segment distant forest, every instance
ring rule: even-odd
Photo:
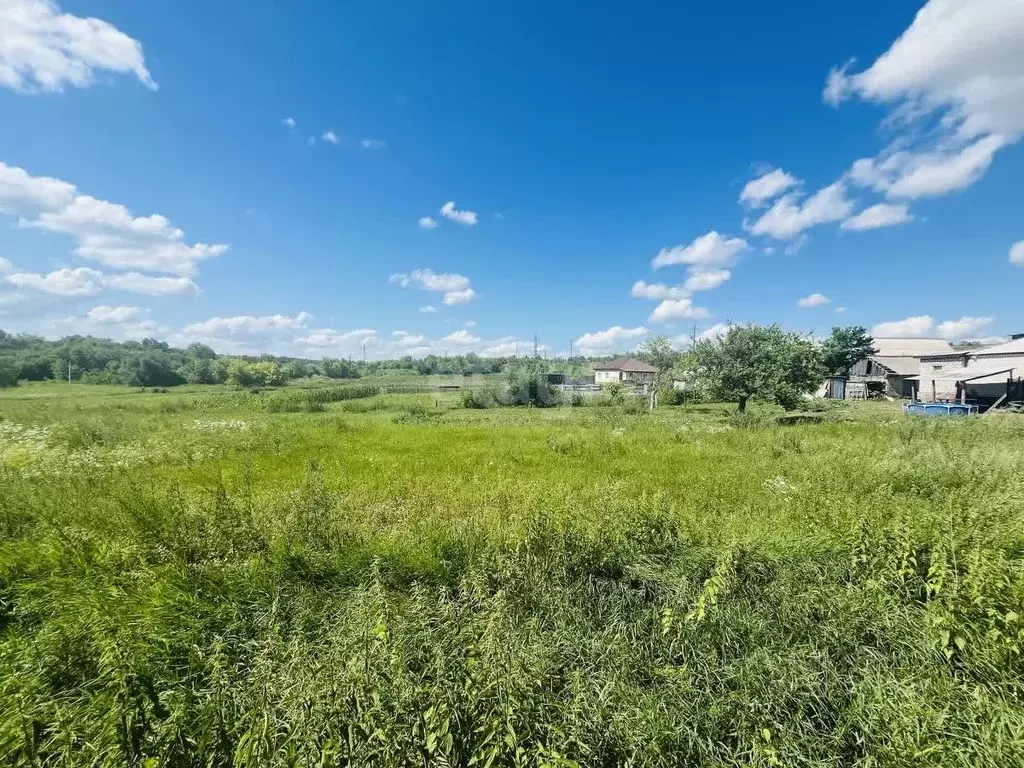
[[[335,379],[351,379],[390,372],[457,375],[500,373],[529,365],[541,372],[551,369],[565,370],[565,362],[512,358],[483,358],[474,353],[450,356],[429,355],[423,358],[404,357],[396,359],[359,362],[335,358],[316,360],[268,355],[254,356],[220,356],[206,344],[194,343],[182,350],[155,339],[119,342],[87,336],[69,336],[56,341],[29,334],[10,334],[0,329],[0,386],[13,386],[19,381],[68,380],[94,384],[115,384],[140,387],[159,387],[183,384],[208,384],[227,383],[242,386],[276,386],[291,380],[319,376]],[[573,359],[574,368],[586,362],[582,359]]]

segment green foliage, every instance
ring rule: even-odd
[[[0,359],[0,388],[5,388],[17,386],[19,379],[19,369],[11,362]]]
[[[777,426],[778,408],[752,404],[743,430],[724,404],[629,415],[620,407],[465,410],[454,394],[438,409],[434,395],[383,396],[363,383],[289,388],[257,394],[227,389],[159,394],[50,382],[0,392],[0,765],[572,766],[1009,766],[1021,764],[1024,571],[1020,417],[1010,415],[948,423],[907,421],[890,404],[847,404],[850,421]],[[267,413],[269,403],[298,404],[302,398],[327,408]]]
[[[658,369],[657,380],[657,385],[660,385],[668,372],[673,369],[679,359],[680,355],[672,346],[668,337],[664,335],[656,335],[648,338],[641,345],[639,351],[642,358]]]
[[[830,335],[824,342],[822,346],[822,358],[826,371],[830,375],[843,375],[855,364],[874,353],[873,340],[865,328],[857,326],[833,327]]]
[[[721,339],[697,341],[694,351],[694,363],[697,376],[707,381],[716,398],[738,402],[740,411],[745,410],[747,401],[752,398],[776,403],[788,410],[798,407],[804,395],[813,391],[819,386],[825,374],[819,349],[811,340],[798,334],[787,332],[777,325],[763,327],[752,325],[732,326]]]
[[[742,430],[720,405],[631,416],[621,408],[436,410],[420,396],[361,398],[351,404],[385,404],[364,413],[266,413],[259,404],[366,389],[363,384],[195,395],[121,394],[52,384],[3,392],[0,500],[0,756],[3,765],[592,765],[1003,766],[1020,764],[1024,579],[1019,451],[1023,423],[1015,417],[914,424],[912,463],[892,409],[876,403],[849,409],[857,422],[776,427],[772,411],[754,405]],[[203,414],[158,411],[157,401],[189,403]]]

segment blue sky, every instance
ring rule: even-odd
[[[631,349],[649,333],[713,332],[727,322],[774,322],[823,335],[834,324],[863,324],[884,335],[992,338],[1023,330],[1024,179],[1024,5],[1017,0],[932,0],[928,3],[515,3],[318,3],[89,0],[4,0],[0,13],[0,327],[57,336],[75,332],[124,338],[153,335],[179,344],[200,339],[225,352],[266,350],[306,355],[395,354],[469,350],[501,355],[537,334],[553,355],[574,346],[593,353]]]

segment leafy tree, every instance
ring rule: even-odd
[[[865,328],[858,326],[833,327],[830,335],[822,345],[822,358],[828,374],[833,375],[841,375],[847,372],[851,366],[864,359],[876,351],[873,345],[873,339],[867,332]]]
[[[639,350],[641,356],[658,369],[656,381],[659,386],[664,375],[675,366],[680,356],[678,352],[673,349],[667,335],[655,335],[645,340]]]
[[[187,348],[185,353],[194,358],[211,360],[216,358],[217,356],[213,349],[207,345],[197,342],[192,342]]]
[[[737,402],[739,412],[745,412],[747,401],[751,398],[777,403],[788,410],[798,407],[803,395],[812,391],[819,386],[825,374],[821,351],[811,340],[801,335],[785,331],[778,325],[764,327],[752,325],[732,326],[720,340],[698,341],[694,349],[694,359],[697,375],[707,380],[715,396],[724,400]]]
[[[17,386],[18,381],[19,369],[11,362],[0,360],[0,388],[4,388]]]

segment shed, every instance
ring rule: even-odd
[[[607,363],[594,364],[593,368],[595,373],[595,383],[600,384],[624,382],[637,383],[652,383],[659,372],[657,368],[634,358],[620,358]]]
[[[874,340],[875,353],[853,365],[847,373],[846,398],[857,399],[875,396],[886,396],[896,398],[912,398],[918,385],[922,357],[930,355],[953,355],[955,351],[948,341],[941,339],[921,339],[879,338]]]

